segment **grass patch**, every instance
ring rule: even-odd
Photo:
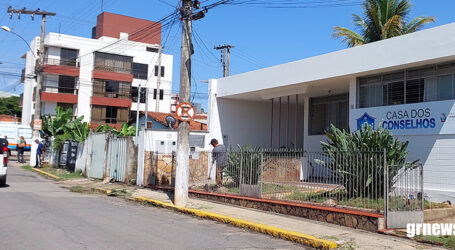
[[[72,192],[80,193],[84,192],[84,188],[80,186],[73,186],[69,187],[69,190]]]
[[[444,247],[450,249],[455,249],[455,236],[418,236],[414,237],[414,239],[419,242],[434,244],[443,246]]]
[[[67,170],[63,168],[56,168],[52,166],[44,166],[41,170],[57,176],[62,179],[66,179],[83,178],[81,169],[74,172],[70,172]]]
[[[70,172],[67,170],[63,168],[57,168],[53,166],[49,165],[47,165],[40,168],[40,169],[46,172],[57,176],[62,179],[66,179],[83,178],[81,169],[74,172]],[[21,168],[28,171],[32,171],[33,167],[32,167],[29,165],[22,165]]]
[[[21,167],[21,168],[28,171],[32,171],[32,167],[29,165],[24,165],[22,166]]]

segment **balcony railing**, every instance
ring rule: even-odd
[[[59,93],[70,94],[77,95],[78,93],[78,89],[76,88],[65,87],[51,86],[43,86],[42,88],[42,92],[53,93]]]
[[[123,120],[115,118],[94,118],[93,117],[92,122],[96,123],[115,124],[120,124],[128,122],[127,120]]]
[[[79,67],[80,65],[78,61],[74,60],[68,60],[56,58],[45,58],[44,63],[44,64],[53,65],[67,66],[72,67]]]
[[[126,99],[130,99],[130,94],[126,93],[110,92],[98,92],[94,91],[93,94],[93,96],[101,97],[114,98]]]
[[[114,66],[103,65],[99,64],[95,64],[94,68],[96,69],[94,70],[99,70],[111,72],[117,73],[132,74],[132,72],[131,68],[120,67]]]

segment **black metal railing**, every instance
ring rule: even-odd
[[[80,65],[78,61],[76,60],[71,60],[56,58],[45,58],[44,60],[44,64],[53,65],[67,66],[74,67],[80,67]]]
[[[105,117],[107,118],[92,118],[92,122],[96,123],[115,124],[120,124],[128,122],[127,120],[123,120],[115,118],[111,118]]]
[[[128,93],[110,92],[100,91],[102,92],[94,91],[93,92],[93,96],[102,97],[112,98],[125,99],[130,99],[130,94]]]
[[[78,93],[78,89],[73,87],[74,88],[68,87],[50,86],[43,86],[42,88],[42,92],[53,93],[59,93],[70,94],[77,95]]]
[[[132,74],[132,70],[131,67],[122,67],[112,66],[100,64],[95,64],[94,68],[96,69],[94,70],[99,70],[111,72],[117,73]]]

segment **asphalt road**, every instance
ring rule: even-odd
[[[0,188],[0,249],[298,249],[302,246],[256,233],[249,232],[227,225],[199,219],[162,209],[151,207],[145,207],[116,198],[97,195],[87,195],[72,193],[65,189],[61,188],[54,182],[43,178],[34,173],[23,170],[18,167],[9,167],[8,172],[8,187]]]

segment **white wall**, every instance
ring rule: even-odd
[[[409,141],[408,149],[409,153],[407,160],[410,161],[419,160],[423,163],[424,177],[424,187],[425,191],[432,199],[441,201],[450,200],[455,201],[455,135],[415,135],[413,136],[398,136],[396,137],[403,141]]]
[[[243,145],[261,146],[265,148],[268,148],[270,144],[270,103],[229,99],[217,98],[217,102],[219,115],[221,132],[225,141],[227,135],[228,145],[234,147],[238,144]]]

